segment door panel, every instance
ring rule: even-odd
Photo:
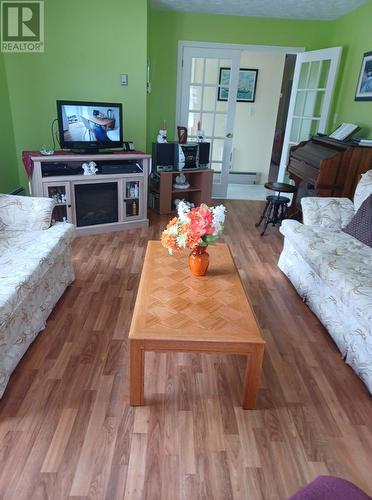
[[[240,51],[231,49],[221,49],[184,47],[183,52],[182,84],[181,93],[181,124],[188,127],[188,141],[196,141],[198,122],[200,122],[205,135],[205,140],[211,143],[211,166],[215,171],[213,183],[213,197],[225,198],[227,193],[229,162],[231,153],[236,100],[240,59]],[[221,67],[230,70],[221,73]],[[220,74],[222,79],[220,83]]]
[[[336,47],[316,51],[304,52],[297,55],[285,134],[278,178],[280,181],[284,180],[290,148],[302,141],[307,140],[318,132],[324,133],[328,118],[342,47]]]

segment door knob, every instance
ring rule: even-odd
[[[227,135],[226,133],[226,138],[233,138],[233,134],[232,133],[228,133]]]

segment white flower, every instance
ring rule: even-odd
[[[226,209],[224,205],[220,205],[212,208],[213,218],[212,226],[216,229],[216,233],[218,234],[218,233],[222,232],[225,220],[225,215]]]
[[[186,220],[187,216],[187,214],[190,210],[190,206],[183,200],[179,202],[177,209],[178,215],[180,222],[184,222]]]

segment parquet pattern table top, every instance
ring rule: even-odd
[[[264,343],[252,309],[248,301],[228,246],[224,244],[207,247],[210,258],[210,266],[205,277],[193,277],[189,269],[187,252],[170,256],[158,241],[149,241],[145,258],[130,331],[129,338],[138,339],[152,339],[225,342],[247,342]]]

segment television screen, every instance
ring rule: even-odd
[[[122,105],[119,103],[101,103],[70,101],[57,101],[57,106],[60,144],[62,148],[89,150],[122,147],[123,139],[122,112]]]

